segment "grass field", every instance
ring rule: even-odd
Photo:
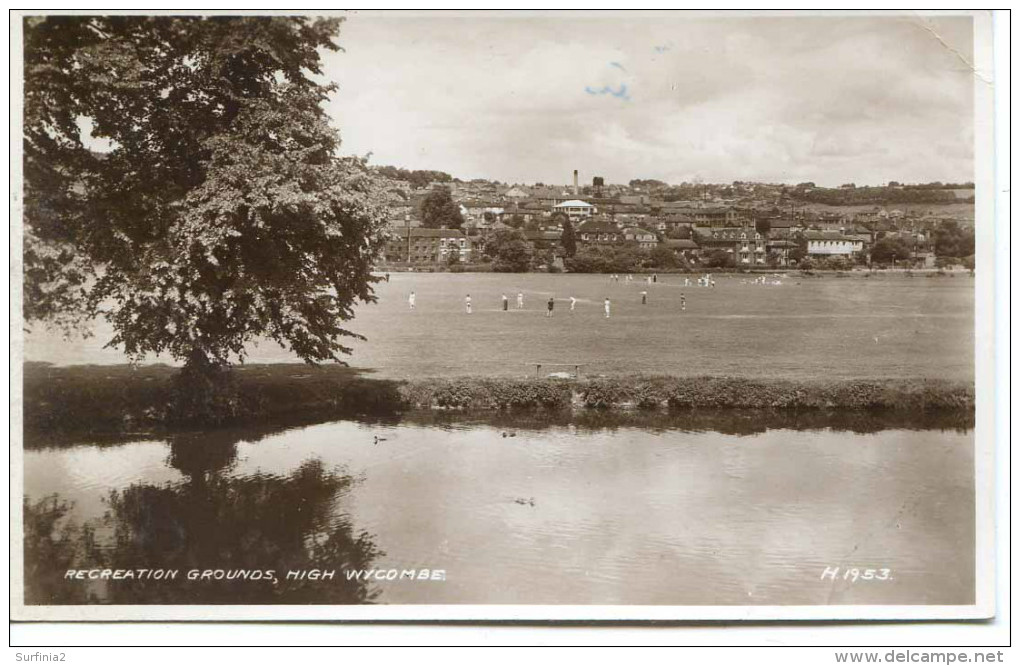
[[[969,276],[937,277],[890,275],[839,277],[790,277],[775,287],[746,284],[750,277],[716,275],[716,288],[683,287],[683,275],[666,275],[650,286],[638,275],[633,282],[613,283],[603,275],[396,273],[376,287],[380,302],[360,307],[350,327],[369,339],[353,342],[352,366],[374,372],[372,376],[399,379],[464,375],[534,376],[536,363],[544,363],[543,373],[567,369],[549,365],[583,363],[587,375],[639,373],[787,378],[791,379],[915,377],[973,380],[973,280]],[[102,350],[110,329],[98,324],[93,339],[64,341],[55,333],[37,329],[26,336],[25,359],[63,365],[124,363],[124,357],[117,350]],[[252,349],[249,362],[294,362],[295,356],[268,342]],[[544,317],[548,297],[557,299],[553,318]],[[417,293],[417,308],[410,312],[406,299],[411,289]],[[612,318],[604,318],[602,300],[611,298]],[[524,292],[525,308],[517,311],[514,301],[518,291]],[[510,312],[500,310],[501,292],[511,299]],[[474,313],[465,314],[464,295],[472,296]],[[569,312],[569,296],[578,298],[577,310]],[[648,291],[648,305],[641,305],[640,291]],[[686,296],[686,312],[680,309],[681,292]]]

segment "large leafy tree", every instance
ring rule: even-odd
[[[708,252],[706,256],[706,265],[711,268],[732,268],[735,264],[733,255],[721,249],[716,249]]]
[[[889,264],[910,259],[912,255],[911,246],[909,242],[905,239],[897,236],[886,236],[879,240],[872,246],[871,255],[873,262],[880,264]]]
[[[522,231],[515,229],[501,229],[486,235],[482,252],[493,260],[493,270],[497,272],[525,272],[529,270],[533,256],[533,249],[526,239]]]
[[[464,220],[459,206],[453,199],[449,188],[443,187],[434,188],[421,202],[419,213],[424,227],[431,228],[443,228],[458,229],[463,226]]]
[[[273,338],[310,362],[336,360],[350,351],[340,340],[357,335],[343,327],[357,301],[373,301],[371,264],[383,241],[384,215],[364,160],[339,157],[339,133],[330,126],[322,105],[335,86],[322,82],[321,51],[338,49],[339,20],[290,17],[208,17],[68,16],[25,19],[25,321],[49,319],[71,326],[100,315],[113,323],[115,344],[133,358],[164,352],[195,365],[220,366],[243,356],[246,344],[259,337]]]
[[[675,252],[667,246],[663,244],[659,244],[649,252],[649,261],[652,266],[662,268],[673,268],[680,264],[680,262]]]
[[[586,245],[581,247],[573,257],[568,257],[565,261],[565,266],[570,272],[579,273],[622,273],[631,272],[640,267],[642,263],[647,257],[646,253],[636,247],[621,245]]]
[[[956,220],[941,220],[934,232],[934,246],[936,255],[940,257],[964,257],[974,254],[974,228],[962,228]]]

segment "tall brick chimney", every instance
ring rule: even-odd
[[[573,191],[575,196],[579,196],[578,172],[579,171],[575,169],[573,172]]]

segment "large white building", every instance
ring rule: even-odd
[[[566,214],[571,221],[590,219],[596,211],[593,205],[583,201],[574,199],[576,200],[568,200],[554,206],[554,212],[562,213]]]
[[[803,234],[807,242],[807,251],[808,255],[829,256],[850,256],[864,251],[864,240],[859,237],[846,235],[836,232],[807,231]]]

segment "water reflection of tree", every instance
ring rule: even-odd
[[[26,605],[77,604],[93,603],[98,601],[86,586],[68,585],[61,579],[67,569],[77,568],[78,563],[96,561],[97,554],[95,546],[94,532],[90,527],[69,523],[66,518],[72,507],[54,494],[33,503],[25,499],[23,512],[24,536],[23,556],[24,560],[24,597]]]
[[[170,451],[167,462],[172,467],[178,470],[193,482],[201,482],[221,474],[232,466],[236,459],[238,441],[246,439],[244,431],[232,430],[221,430],[207,433],[188,433],[177,435],[170,440]],[[258,434],[252,439],[260,439],[262,435]]]
[[[107,496],[109,511],[102,519],[80,526],[63,521],[70,507],[55,497],[25,506],[26,603],[68,604],[95,601],[118,604],[269,604],[370,603],[377,594],[362,581],[347,580],[343,570],[369,568],[380,552],[366,533],[356,534],[349,518],[337,510],[338,501],[351,487],[355,479],[324,468],[320,460],[308,460],[287,477],[261,473],[229,477],[222,473],[234,463],[236,439],[194,436],[177,439],[171,444],[170,463],[187,477],[184,482],[164,485],[136,484]],[[96,584],[62,580],[65,570],[77,568],[146,569],[180,569],[176,581],[122,580]],[[187,580],[189,569],[274,570],[275,580]],[[287,570],[336,570],[333,580],[285,581]],[[113,544],[95,547],[96,530],[111,531]]]

